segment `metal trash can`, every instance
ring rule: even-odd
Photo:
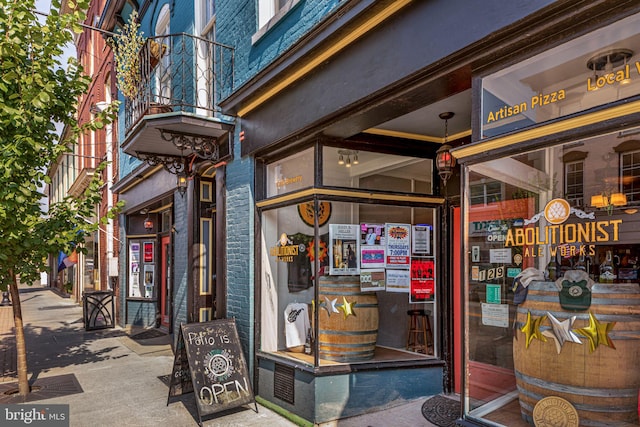
[[[92,291],[88,292],[83,292],[83,319],[86,331],[110,328],[114,328],[114,296],[113,291]]]

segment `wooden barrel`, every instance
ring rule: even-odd
[[[373,292],[361,293],[360,288],[359,276],[322,276],[319,281],[319,304],[317,304],[319,324],[318,333],[319,357],[323,359],[342,362],[364,361],[373,358],[377,339],[379,321],[377,295]],[[345,315],[345,307],[349,313],[349,305],[353,314]],[[334,312],[332,306],[337,309],[338,313]]]
[[[532,414],[536,403],[545,397],[554,396],[564,398],[574,406],[578,413],[581,426],[623,426],[638,425],[638,393],[640,386],[640,286],[636,284],[593,284],[591,305],[587,311],[566,311],[560,307],[558,290],[553,282],[534,282],[530,284],[526,301],[517,308],[517,329],[513,347],[515,372],[522,415],[527,421],[532,422]],[[526,336],[520,329],[526,323],[528,311],[534,320],[549,313],[561,322],[576,315],[572,330],[589,327],[589,312],[602,324],[616,322],[608,334],[615,348],[600,343],[591,353],[589,339],[577,334],[582,344],[565,342],[558,355],[554,340],[548,336],[546,343],[534,338],[526,349]],[[541,323],[540,331],[552,331],[549,319]]]

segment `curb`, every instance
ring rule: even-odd
[[[255,396],[256,402],[268,409],[276,413],[294,423],[301,427],[313,427],[314,424],[298,416],[275,404],[264,399],[259,396]]]

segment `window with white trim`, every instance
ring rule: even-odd
[[[170,66],[171,56],[169,52],[171,48],[170,38],[168,37],[170,33],[170,7],[166,3],[159,12],[158,19],[155,29],[155,36],[159,38],[156,41],[167,46],[167,50],[161,58],[161,63],[156,72],[156,97],[155,101],[164,104],[171,104],[171,68]]]
[[[584,163],[583,159],[578,161],[568,162],[565,163],[565,199],[573,206],[579,207],[584,206]]]
[[[622,189],[627,198],[627,203],[635,202],[636,203],[640,202],[640,150],[635,150],[633,151],[625,152],[620,154],[620,170]]]
[[[216,56],[216,46],[206,41],[216,42],[216,9],[215,0],[196,0],[196,32],[203,40],[199,40],[196,54],[198,70],[196,74],[197,96],[197,114],[201,115],[210,116],[213,114],[213,106],[217,101],[215,94],[216,92],[216,80],[214,75]]]
[[[482,182],[470,185],[471,204],[476,205],[487,205],[491,203],[500,201],[503,199],[502,192],[502,184],[497,181],[490,181],[486,182],[483,180]]]
[[[281,10],[285,8],[290,1],[288,0],[259,0],[258,4],[258,8],[259,28],[261,28],[268,23],[268,21],[272,18]]]

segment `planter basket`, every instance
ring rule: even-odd
[[[151,40],[149,42],[149,62],[152,69],[156,67],[159,63],[161,59],[167,51],[167,44],[161,44],[155,41]]]

